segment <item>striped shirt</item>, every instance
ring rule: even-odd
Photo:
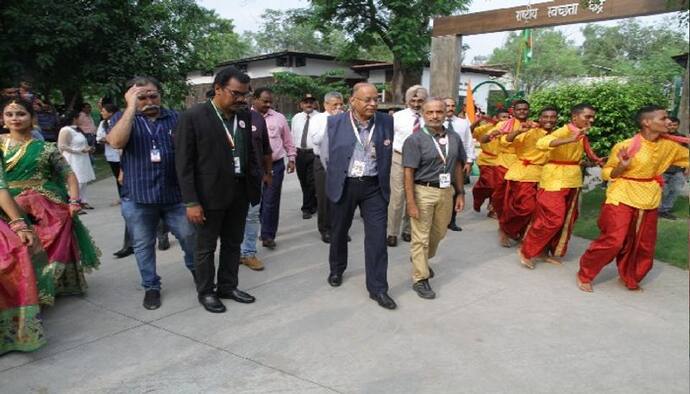
[[[177,123],[178,115],[174,110],[161,109],[160,116],[151,123],[144,115],[137,113],[134,120],[129,140],[123,151],[121,159],[121,167],[124,174],[124,180],[122,195],[137,203],[146,204],[169,204],[178,203],[182,201],[175,168],[175,163],[173,133]],[[160,152],[160,162],[151,162],[153,146]],[[117,112],[111,119],[111,128],[122,116],[122,112]]]

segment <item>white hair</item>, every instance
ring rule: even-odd
[[[341,93],[334,91],[325,94],[324,98],[324,102],[327,102],[333,99],[340,99],[342,102],[343,98],[343,97]]]

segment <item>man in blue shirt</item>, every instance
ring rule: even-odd
[[[108,143],[115,149],[123,149],[121,166],[124,177],[122,192],[122,210],[128,229],[131,233],[133,247],[145,290],[143,305],[146,309],[156,309],[160,307],[160,278],[156,272],[156,260],[155,251],[156,229],[159,221],[163,221],[178,240],[184,252],[185,265],[195,276],[193,260],[195,233],[193,226],[188,222],[175,170],[175,156],[173,140],[173,131],[176,127],[178,117],[176,112],[161,107],[161,87],[159,81],[149,77],[137,77],[132,80],[125,95],[127,107],[123,113],[116,114],[111,118],[112,128],[106,138]]]

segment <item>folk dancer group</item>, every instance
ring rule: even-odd
[[[456,228],[453,214],[465,208],[464,185],[475,156],[469,128],[483,148],[477,159],[481,174],[473,189],[475,211],[479,211],[483,202],[489,200],[489,215],[498,219],[500,245],[510,247],[520,240],[519,261],[532,270],[538,258],[558,264],[565,253],[577,212],[577,200],[582,183],[581,162],[585,153],[594,163],[602,164],[589,145],[587,134],[597,116],[594,107],[582,103],[571,108],[569,123],[557,129],[558,112],[553,106],[540,109],[537,121],[529,121],[529,102],[515,101],[511,112],[498,113],[499,123],[470,123],[455,118],[453,99],[430,98],[420,85],[407,90],[408,108],[392,117],[377,110],[378,92],[374,85],[360,82],[354,86],[347,111],[343,112],[343,97],[337,93],[326,94],[323,114],[305,113],[298,139],[294,131],[289,136],[285,119],[271,108],[271,90],[257,89],[251,111],[246,100],[251,96],[249,76],[230,66],[217,74],[208,99],[179,115],[160,106],[161,86],[154,78],[135,78],[125,94],[127,108],[113,116],[106,140],[115,149],[122,149],[122,207],[145,291],[144,306],[151,310],[161,306],[161,281],[156,271],[155,244],[157,223],[164,221],[180,242],[186,266],[194,280],[200,304],[209,312],[225,312],[221,298],[250,304],[254,297],[238,289],[238,267],[241,261],[252,269],[264,268],[243,253],[255,253],[256,229],[248,233],[248,210],[261,217],[264,246],[275,247],[276,215],[286,156],[290,173],[297,167],[305,194],[302,206],[303,217],[318,213],[321,236],[330,245],[328,284],[341,287],[348,262],[348,233],[357,207],[364,221],[366,288],[371,298],[386,309],[396,309],[396,303],[388,294],[388,248],[397,245],[400,224],[409,219],[409,228],[403,223],[403,240],[411,241],[411,287],[421,298],[432,299],[436,296],[429,282],[435,275],[430,263],[448,229]],[[99,253],[76,215],[81,207],[78,181],[54,145],[31,138],[32,105],[16,98],[2,105],[4,122],[10,133],[0,138],[3,157],[0,175],[0,207],[4,215],[0,224],[0,329],[3,333],[0,352],[33,350],[44,344],[40,308],[53,302],[55,294],[82,294],[86,287],[83,273],[98,266]],[[638,110],[639,133],[615,146],[601,173],[609,185],[599,221],[601,233],[581,258],[576,284],[584,291],[591,291],[593,278],[616,257],[621,278],[627,287],[635,290],[652,265],[662,175],[670,165],[688,168],[688,152],[680,138],[667,135],[670,121],[664,109],[651,106]],[[213,256],[220,239],[218,270]],[[264,232],[262,219],[274,224]],[[314,98],[306,97],[303,103],[312,104]]]

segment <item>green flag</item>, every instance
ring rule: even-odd
[[[525,29],[522,33],[522,63],[526,65],[532,60],[532,33],[531,29]]]

